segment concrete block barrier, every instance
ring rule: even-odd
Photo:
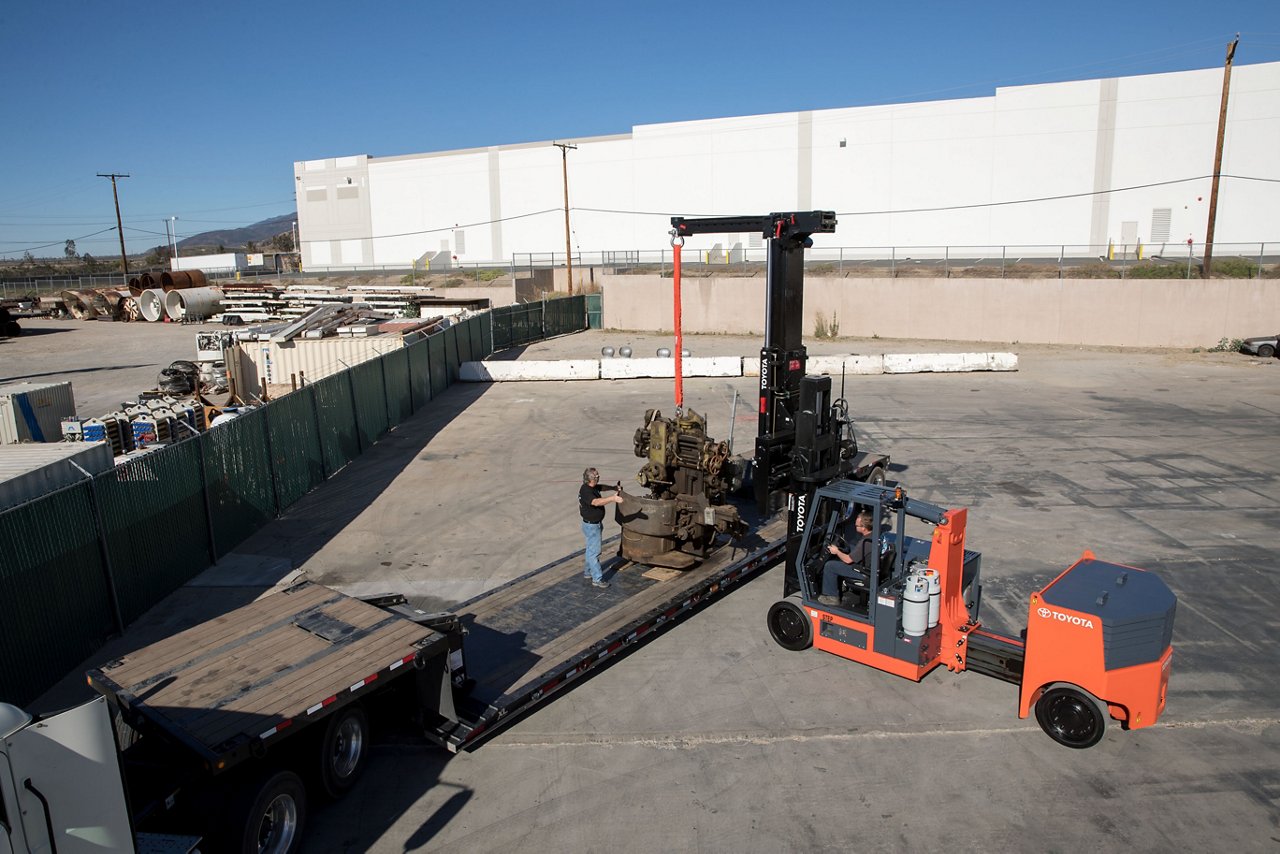
[[[903,373],[936,372],[1009,371],[1017,369],[1017,354],[1007,353],[933,353],[931,354],[885,354],[884,359],[884,372],[891,374]]]
[[[650,378],[675,378],[674,358],[656,358],[625,359],[617,358],[600,360],[600,378],[605,379]],[[726,357],[690,357],[682,360],[682,372],[684,377],[736,377],[742,375],[743,360],[740,356]]]
[[[870,375],[881,374],[885,372],[885,355],[851,355],[844,358],[844,369],[847,374],[856,375]]]
[[[608,358],[603,360],[507,361],[464,362],[460,368],[460,380],[470,382],[535,381],[652,378],[674,378],[674,358]],[[892,374],[930,372],[1017,371],[1017,355],[1012,353],[926,353],[921,354],[847,355],[818,355],[809,357],[806,367],[809,373],[839,376],[842,370],[846,375]],[[759,361],[753,357],[691,357],[683,360],[683,373],[686,378],[711,377],[759,376]]]
[[[458,371],[461,381],[474,382],[575,380],[594,380],[600,378],[600,361],[593,359],[572,360],[463,362]]]

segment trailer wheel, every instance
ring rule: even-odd
[[[1036,703],[1035,710],[1037,721],[1046,734],[1055,741],[1069,748],[1082,749],[1094,746],[1104,735],[1106,724],[1106,716],[1096,701],[1089,695],[1075,687],[1065,686],[1055,686],[1046,691]]]
[[[302,830],[306,815],[306,797],[304,784],[297,774],[289,771],[274,771],[257,778],[259,785],[247,785],[239,791],[232,806],[231,819],[227,829],[239,842],[231,849],[246,854],[295,854],[300,848]]]
[[[886,482],[886,476],[884,468],[880,466],[875,466],[867,476],[866,483],[873,485],[883,486]]]
[[[770,608],[767,617],[768,626],[773,639],[785,649],[793,651],[803,650],[812,645],[812,630],[810,621],[800,605],[790,598],[775,602]]]
[[[340,798],[348,792],[364,770],[368,758],[369,731],[367,715],[359,706],[352,706],[330,717],[320,745],[320,781],[325,794],[334,799]]]

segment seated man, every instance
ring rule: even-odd
[[[823,569],[821,595],[817,598],[821,603],[834,605],[839,604],[839,578],[847,578],[865,582],[872,560],[874,541],[872,534],[873,517],[870,511],[861,511],[856,518],[854,528],[860,539],[857,545],[848,553],[834,544],[828,545],[827,550],[834,557],[826,561]]]

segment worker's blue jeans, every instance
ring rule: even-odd
[[[822,575],[822,583],[821,596],[839,596],[839,579],[843,577],[853,580],[867,580],[867,573],[862,567],[851,564],[846,564],[837,559],[830,559],[825,562]]]
[[[602,535],[603,523],[581,522],[586,545],[584,557],[585,563],[584,577],[589,577],[594,581],[602,581],[602,571],[599,559],[602,547]]]

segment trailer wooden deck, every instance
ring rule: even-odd
[[[780,562],[785,556],[785,517],[775,517],[739,543],[723,545],[698,567],[683,571],[651,568],[614,558],[602,563],[610,588],[595,588],[583,575],[582,551],[578,551],[457,606],[456,611],[466,629],[466,667],[475,685],[467,702],[459,711],[464,722],[443,736],[452,749],[474,749],[481,735],[492,735],[498,726],[529,710],[589,670],[603,664],[628,647],[642,643],[658,631],[729,588]],[[617,541],[616,536],[605,542],[605,555]]]
[[[88,672],[90,683],[128,713],[157,726],[220,769],[234,764],[256,747],[289,730],[324,717],[370,690],[394,671],[412,672],[415,659],[447,653],[447,639],[437,632],[375,606],[310,582],[302,582]]]

